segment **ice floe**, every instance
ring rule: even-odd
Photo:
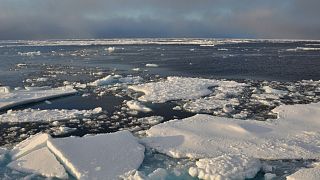
[[[314,159],[319,158],[320,152],[320,147],[318,146],[320,142],[320,134],[319,130],[320,126],[319,120],[320,114],[320,103],[316,103],[305,105],[282,105],[273,111],[279,114],[279,118],[275,120],[261,121],[248,121],[204,115],[199,114],[192,117],[181,120],[174,120],[154,126],[146,132],[148,137],[143,140],[145,144],[161,152],[173,157],[186,157],[197,158],[218,157],[224,154],[236,155],[237,154],[242,154],[260,159]]]
[[[22,172],[38,174],[47,177],[55,177],[63,179],[67,178],[66,171],[78,179],[117,179],[122,175],[129,171],[133,171],[138,169],[144,158],[144,149],[145,149],[131,133],[127,131],[113,133],[96,135],[89,135],[82,137],[71,137],[54,139],[47,134],[38,134],[33,136],[18,144],[12,149],[10,153],[12,161],[7,166],[12,169]]]
[[[318,180],[320,177],[320,165],[319,163],[315,165],[314,166],[314,167],[307,168],[303,168],[292,174],[286,177],[287,180]]]
[[[45,177],[55,177],[61,179],[67,179],[68,175],[63,167],[56,158],[49,150],[47,147],[43,147],[40,149],[36,149],[38,150],[33,151],[26,155],[9,163],[7,166],[8,167],[17,171],[26,173],[37,174],[41,175]]]
[[[42,101],[50,99],[73,94],[77,93],[77,91],[70,86],[65,86],[63,87],[54,88],[44,87],[25,87],[25,89],[11,90],[6,87],[1,87],[2,91],[0,91],[0,110],[3,109],[7,109],[16,106],[30,103]]]
[[[99,107],[91,110],[68,110],[64,109],[60,110],[56,109],[48,110],[30,109],[18,110],[16,111],[8,110],[7,113],[3,114],[0,115],[0,122],[49,122],[53,121],[66,120],[76,118],[87,117],[92,115],[101,113],[103,109]]]
[[[194,177],[198,177],[200,179],[210,180],[213,179],[240,179],[253,178],[260,169],[261,168],[261,164],[259,160],[254,158],[243,155],[223,155],[213,158],[199,159],[196,163],[196,167],[189,167],[189,174]]]
[[[210,94],[212,91],[207,88],[219,85],[219,81],[215,80],[196,78],[174,77],[167,77],[166,81],[154,82],[131,86],[127,88],[144,93],[144,95],[138,98],[141,101],[149,101],[159,103],[163,103],[167,101],[173,100],[186,99],[193,99]]]
[[[144,147],[138,143],[136,139],[127,131],[123,131],[110,134],[104,134],[92,136],[86,136],[82,138],[71,137],[60,139],[51,139],[48,143],[49,148],[58,158],[64,165],[70,173],[78,179],[117,179],[117,177],[131,170],[137,169],[143,161],[144,155]]]

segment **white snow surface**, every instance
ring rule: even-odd
[[[128,101],[127,100],[126,105],[127,105],[129,109],[138,111],[143,112],[150,112],[153,110],[149,108],[144,105],[138,101],[132,100]]]
[[[208,180],[215,179],[238,179],[253,178],[260,169],[261,168],[261,164],[259,160],[254,158],[249,157],[244,155],[224,155],[213,158],[199,159],[196,163],[196,167],[189,167],[189,174],[194,177],[198,177],[200,179],[204,179]]]
[[[129,171],[138,169],[144,158],[144,146],[140,145],[130,132],[126,131],[116,132],[117,133],[94,135],[96,136],[86,136],[81,138],[77,137],[71,137],[59,139],[50,139],[47,143],[49,148],[58,158],[64,165],[70,173],[78,179],[116,179],[121,175]]]
[[[41,175],[45,177],[54,177],[62,179],[67,179],[68,175],[63,167],[56,158],[49,150],[47,147],[41,147],[43,148],[34,151],[14,161],[10,162],[7,166],[12,169],[22,172],[27,173],[37,174]]]
[[[18,110],[16,111],[8,110],[7,113],[0,115],[0,122],[42,122],[40,121],[48,122],[55,121],[72,119],[73,118],[77,118],[85,116],[90,116],[95,114],[99,114],[102,110],[103,109],[99,107],[91,110],[68,110],[64,109],[60,110],[56,109],[48,110],[30,109]]]
[[[25,89],[19,90],[15,90],[5,91],[0,91],[0,110],[3,109],[10,108],[16,106],[30,103],[34,102],[38,102],[58,97],[68,95],[75,94],[77,91],[71,86],[65,86],[63,87],[54,88],[44,87],[26,87]]]
[[[219,85],[220,81],[216,80],[196,78],[176,77],[167,77],[166,81],[154,82],[143,84],[130,86],[127,88],[137,91],[145,93],[137,100],[144,101],[149,101],[159,103],[163,103],[167,101],[173,100],[188,99],[194,99],[210,94],[212,91],[207,88]]]
[[[219,157],[224,154],[234,155],[241,154],[260,159],[317,159],[320,155],[320,123],[319,119],[320,115],[320,103],[303,105],[282,105],[272,111],[279,113],[279,119],[264,121],[242,120],[199,114],[192,117],[181,120],[174,120],[154,126],[146,132],[148,137],[142,140],[146,145],[155,149],[172,157],[211,158]]]
[[[320,176],[320,164],[318,163],[315,167],[309,168],[303,168],[292,174],[286,177],[287,180],[319,180]]]

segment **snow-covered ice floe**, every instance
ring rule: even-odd
[[[181,120],[174,120],[157,125],[146,131],[148,136],[141,141],[146,145],[172,157],[179,158],[185,157],[201,159],[216,158],[226,155],[228,156],[241,155],[258,159],[267,159],[271,160],[278,159],[319,159],[320,155],[320,123],[319,119],[320,115],[320,103],[315,103],[306,105],[282,105],[274,109],[273,112],[278,113],[278,119],[265,121],[241,120],[229,118],[217,117],[209,115],[199,114],[192,117]],[[202,177],[205,174],[201,174],[192,173]],[[244,174],[246,169],[241,169]],[[208,170],[209,173],[214,170]]]
[[[48,110],[30,109],[18,110],[16,111],[8,110],[7,113],[0,115],[0,122],[49,122],[53,121],[66,120],[76,118],[87,117],[92,115],[101,113],[103,109],[99,107],[91,110],[68,110],[64,109],[60,110],[56,109]]]
[[[129,171],[137,170],[144,159],[144,146],[140,145],[135,137],[129,131],[122,131],[114,133],[95,135],[88,135],[84,137],[71,137],[55,139],[50,137],[48,134],[37,134],[18,144],[11,150],[10,154],[13,161],[8,164],[8,167],[21,172],[38,174],[47,177],[55,177],[64,179],[68,177],[67,172],[68,172],[76,178],[79,179],[115,179]]]
[[[157,125],[146,131],[149,137],[143,140],[147,145],[171,156],[176,157],[189,157],[193,158],[216,157],[220,156],[226,153],[235,154],[243,154],[262,159],[299,159],[297,158],[312,159],[319,158],[320,152],[320,148],[318,145],[320,142],[320,123],[319,119],[320,115],[320,103],[304,105],[281,105],[272,111],[280,114],[278,120],[258,121],[247,121],[201,114],[181,120],[174,120]]]
[[[149,101],[159,103],[161,103],[172,100],[189,99],[194,99],[210,94],[212,91],[207,88],[217,86],[222,82],[218,80],[208,79],[195,78],[175,77],[167,77],[166,81],[154,82],[143,84],[130,86],[127,88],[137,91],[142,92],[145,94],[138,99],[141,101]]]
[[[62,87],[55,88],[43,87],[25,87],[25,89],[17,90],[10,90],[9,88],[5,88],[1,87],[0,90],[0,110],[2,109],[6,109],[11,108],[15,106],[31,103],[36,102],[38,102],[62,96],[71,95],[77,93],[77,91],[70,86],[66,86]]]
[[[305,168],[301,169],[294,173],[286,177],[287,180],[319,180],[320,176],[320,165],[319,163],[315,165],[314,166],[314,167],[309,168]]]

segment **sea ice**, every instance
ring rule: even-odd
[[[127,105],[129,109],[138,111],[143,112],[151,112],[152,110],[139,102],[140,101],[130,100],[132,101],[127,101],[126,104]]]
[[[16,159],[21,157],[33,151],[41,148],[46,146],[46,143],[47,141],[50,137],[50,135],[44,133],[40,133],[35,135],[34,135],[21,142],[15,146],[14,147],[10,152],[11,158],[12,160],[16,160]]]
[[[67,179],[68,175],[65,170],[63,166],[59,163],[55,156],[51,153],[47,147],[41,147],[43,148],[39,149],[33,151],[28,154],[17,159],[11,162],[7,165],[8,167],[17,171],[23,172],[26,173],[38,174],[47,177],[54,177],[62,179]]]
[[[144,146],[140,145],[135,137],[128,131],[122,131],[120,132],[90,136],[86,136],[81,138],[77,137],[71,137],[59,139],[50,139],[47,143],[49,148],[58,158],[72,175],[73,175],[78,179],[115,179],[129,171],[138,169],[144,158]]]
[[[40,121],[49,122],[53,121],[66,120],[76,118],[80,118],[86,116],[90,116],[96,114],[98,114],[102,112],[102,108],[99,107],[91,110],[68,110],[64,109],[60,110],[56,109],[48,110],[30,109],[18,110],[16,111],[8,110],[7,113],[3,114],[0,115],[0,122],[42,122]]]
[[[320,103],[316,103],[305,105],[283,105],[273,110],[279,114],[279,118],[275,120],[261,121],[232,119],[200,114],[181,120],[174,120],[154,126],[146,132],[148,137],[142,140],[146,145],[155,149],[172,157],[210,158],[218,157],[226,153],[232,155],[241,154],[260,159],[315,159],[319,158],[320,152],[320,131],[320,122],[318,121],[320,116]]]
[[[209,158],[199,159],[196,163],[196,167],[189,167],[189,174],[194,177],[198,177],[200,179],[204,179],[208,180],[213,179],[240,179],[253,178],[260,169],[261,168],[261,164],[259,160],[254,158],[249,157],[244,155],[229,155],[225,154],[214,158]]]
[[[44,87],[26,87],[25,89],[19,90],[14,90],[0,91],[0,110],[10,108],[16,106],[30,103],[35,102],[43,101],[49,99],[55,98],[57,97],[69,95],[77,93],[77,91],[70,86],[65,86],[63,87],[54,88]]]
[[[320,164],[318,164],[314,166],[316,167],[309,168],[305,168],[301,169],[294,173],[286,177],[287,180],[319,180],[320,176]]]
[[[127,87],[133,90],[142,92],[145,94],[138,99],[141,101],[150,101],[158,103],[163,103],[167,101],[173,100],[188,99],[194,99],[210,94],[212,91],[207,88],[219,85],[219,81],[215,80],[195,78],[175,77],[168,77],[166,81],[154,82],[143,84],[131,86]]]

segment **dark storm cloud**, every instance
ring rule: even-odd
[[[314,39],[320,39],[320,22],[318,19],[320,13],[319,9],[320,5],[320,0],[267,0],[154,0],[36,0],[0,0],[0,39],[33,39],[56,38],[101,38],[124,37],[212,37],[277,38]]]

